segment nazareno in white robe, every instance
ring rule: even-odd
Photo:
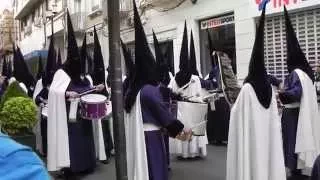
[[[280,118],[278,113],[277,104],[274,91],[272,94],[272,98],[271,103],[268,109],[264,108],[260,103],[252,86],[247,82],[242,88],[236,101],[232,108],[231,113],[229,131],[229,137],[227,155],[227,180],[286,180],[286,176],[283,150]]]
[[[302,89],[302,94],[300,103],[300,107],[298,121],[296,141],[295,151],[298,155],[298,169],[302,169],[307,170],[312,168],[315,161],[317,157],[320,153],[320,119],[317,101],[316,89],[312,81],[306,73],[299,69],[295,69],[295,71],[298,75],[301,83]]]
[[[125,112],[125,127],[127,155],[127,172],[128,180],[149,180],[148,164],[146,148],[145,137],[143,123],[141,106],[140,99],[140,91],[136,97],[136,101],[130,112],[130,113]]]
[[[191,141],[189,142],[184,142],[177,139],[170,138],[169,141],[169,148],[170,154],[175,154],[184,158],[189,158],[189,157],[193,158],[199,156],[205,157],[207,154],[207,147],[206,147],[208,143],[207,135],[203,136],[193,136]],[[181,91],[182,96],[184,97],[188,97],[193,96],[192,100],[201,102],[202,101],[203,93],[199,77],[197,76],[192,75],[191,79],[192,83],[186,88]],[[180,89],[177,84],[174,77],[173,79],[172,77],[169,87],[174,93],[178,93],[179,89]],[[177,115],[179,120],[180,115],[181,115],[178,109]]]
[[[66,106],[65,93],[71,81],[70,77],[61,69],[55,73],[52,83],[50,87],[48,98],[48,130],[47,134],[48,142],[47,165],[48,171],[57,171],[63,169],[61,168],[70,167],[69,141],[68,134],[68,115],[66,110]],[[106,160],[105,151],[102,147],[104,147],[103,140],[101,124],[99,124],[99,129],[97,133],[94,137],[99,137],[99,141],[95,139],[95,145],[99,147],[97,154],[99,156],[99,160]],[[99,120],[98,123],[101,123]]]

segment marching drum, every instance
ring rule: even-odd
[[[198,136],[203,136],[206,134],[206,130],[207,116],[208,105],[203,103],[196,103],[179,101],[177,103],[177,119],[178,119],[184,124],[186,128],[191,128],[193,132],[193,135]]]
[[[80,114],[84,119],[95,120],[101,119],[107,115],[107,109],[106,102],[107,104],[107,99],[105,96],[98,94],[87,94],[89,95],[85,95],[80,98]]]

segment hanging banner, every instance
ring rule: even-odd
[[[252,2],[257,8],[257,9],[261,10],[260,6],[266,1],[270,1],[269,2],[268,10],[270,7],[271,11],[274,10],[279,9],[283,9],[283,6],[287,6],[290,9],[300,8],[314,5],[318,5],[319,4],[319,0],[249,0],[251,4]]]
[[[239,85],[238,86],[238,81],[236,76],[233,71],[231,63],[232,62],[228,55],[226,53],[222,52],[215,52],[215,58],[217,58],[220,72],[221,83],[223,92],[225,96],[225,98],[229,105],[232,106],[235,102],[241,89]]]

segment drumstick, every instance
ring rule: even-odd
[[[94,89],[91,89],[80,94],[78,95],[81,96],[82,96],[95,91],[98,89],[96,88],[92,88]]]
[[[209,93],[220,93],[224,91],[221,90],[208,90]]]
[[[45,104],[47,104],[47,100],[46,100],[41,97],[40,96],[40,101],[44,103]]]
[[[217,93],[213,93],[213,94],[208,95],[204,97],[203,96],[203,100],[209,99],[210,98],[217,95],[215,94]]]
[[[183,98],[188,100],[193,97],[195,96],[183,96]]]

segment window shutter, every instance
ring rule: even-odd
[[[285,76],[289,73],[287,72],[286,59],[286,43],[285,20],[283,15],[276,16],[266,17],[265,36],[265,62],[268,73],[275,76],[280,79],[284,80]],[[320,65],[319,58],[320,60],[320,9],[314,9],[301,12],[294,13],[290,13],[290,17],[302,50],[303,50],[310,64],[313,67],[314,71],[316,67]]]

